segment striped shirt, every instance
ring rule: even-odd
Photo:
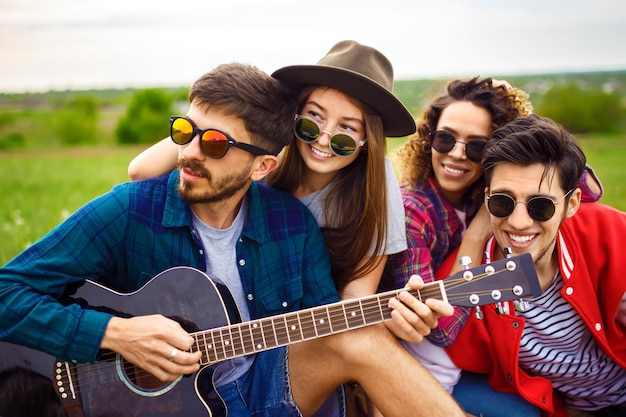
[[[519,361],[521,367],[530,374],[541,376],[551,381],[554,388],[561,393],[568,407],[583,410],[596,410],[609,406],[626,402],[626,371],[608,357],[596,344],[593,337],[580,316],[559,293],[564,284],[558,274],[551,285],[541,296],[528,300],[529,308],[525,311],[516,314],[526,319],[520,346]]]

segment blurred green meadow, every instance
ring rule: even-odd
[[[5,263],[46,233],[85,203],[108,190],[114,185],[128,180],[126,167],[131,160],[144,146],[109,146],[102,147],[62,149],[49,151],[28,151],[16,153],[0,153],[0,236],[0,265]],[[624,185],[626,156],[626,134],[612,135],[592,135],[579,137],[590,163],[604,184],[605,192],[602,202],[626,211],[626,190]],[[388,151],[393,152],[405,139],[390,139]]]
[[[46,233],[86,202],[107,191],[115,184],[128,180],[127,167],[132,157],[141,149],[137,147],[111,147],[107,148],[75,149],[46,152],[33,151],[18,153],[0,153],[0,198],[2,202],[0,206],[0,264],[4,264],[10,259]]]

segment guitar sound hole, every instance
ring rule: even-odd
[[[158,391],[170,383],[161,381],[157,377],[127,361],[122,359],[124,372],[127,381],[136,387],[136,388],[150,392],[154,391]]]

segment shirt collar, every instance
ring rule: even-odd
[[[180,227],[191,226],[192,222],[191,210],[189,206],[180,196],[178,192],[179,178],[179,170],[175,170],[169,175],[166,198],[162,222],[162,227]],[[253,181],[246,195],[248,200],[248,209],[242,234],[247,237],[260,243],[264,242],[267,232],[267,221],[264,214],[270,209],[266,209],[264,203],[261,199],[259,184]]]

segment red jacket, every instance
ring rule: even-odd
[[[560,261],[560,274],[565,283],[560,293],[579,314],[593,335],[596,342],[608,356],[621,366],[626,369],[626,327],[617,321],[616,317],[620,302],[626,290],[625,254],[622,245],[626,236],[626,213],[595,203],[584,203],[574,216],[564,221],[557,239],[557,248]],[[518,353],[525,320],[516,316],[513,304],[509,302],[510,315],[497,315],[493,306],[483,306],[484,320],[478,320],[473,313],[456,341],[447,351],[454,362],[461,369],[488,375],[489,382],[497,390],[519,394],[529,402],[541,408],[544,416],[567,416],[563,402],[546,378],[528,375],[518,365]],[[438,277],[446,277],[457,254],[453,253],[437,272]],[[494,245],[489,248],[493,255]]]

